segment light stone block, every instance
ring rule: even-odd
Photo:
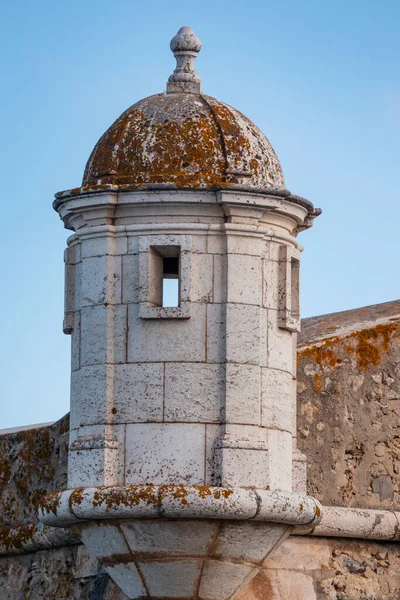
[[[77,553],[76,561],[74,567],[74,579],[81,579],[95,576],[101,568],[99,563],[97,559],[89,554],[87,548],[82,544],[78,546]]]
[[[80,357],[81,323],[81,315],[79,311],[74,314],[73,328],[71,336],[71,371],[77,371],[80,367]]]
[[[270,241],[267,243],[269,248],[269,258],[271,261],[280,262],[281,258],[280,250],[282,243],[281,243],[278,238],[276,241]]]
[[[64,252],[64,262],[67,264],[78,264],[81,260],[81,242],[77,241],[76,238],[71,242],[68,239],[68,246]]]
[[[219,523],[215,521],[193,520],[162,521],[158,520],[137,520],[126,523],[122,522],[121,529],[132,552],[144,554],[144,553],[171,556],[180,556],[184,555],[195,556],[202,556],[206,555],[214,539],[219,528]]]
[[[225,361],[226,357],[226,304],[207,304],[207,316],[206,320],[207,324],[206,340],[207,350],[207,362],[212,362],[221,363]]]
[[[228,276],[227,297],[228,302],[240,304],[249,304],[259,306],[261,302],[261,286],[262,282],[261,263],[261,258],[257,256],[229,254],[227,258],[227,272]]]
[[[208,486],[218,486],[218,472],[215,458],[216,446],[218,439],[223,436],[223,426],[212,424],[206,424],[206,437],[205,441],[206,447],[206,462],[205,466],[206,472],[205,476],[206,478],[205,484]]]
[[[104,565],[105,570],[130,600],[141,600],[147,597],[147,592],[145,588],[136,566],[132,561],[127,563],[122,563],[111,566]]]
[[[244,580],[250,581],[259,571],[251,566],[213,560],[207,560],[204,567],[202,575],[199,593],[199,600],[214,600],[229,599],[239,587],[243,584]]]
[[[129,549],[121,533],[116,525],[107,525],[97,521],[97,525],[92,525],[89,527],[83,527],[81,531],[81,536],[82,542],[90,548],[90,552],[95,555],[98,559],[105,558],[111,555],[119,554],[120,555],[129,553]]]
[[[87,365],[109,363],[121,363],[126,362],[126,341],[127,331],[126,306],[95,306],[82,309],[81,314],[81,365]]]
[[[213,256],[210,254],[199,254],[193,253],[191,261],[191,302],[207,303],[212,301],[213,287]]]
[[[268,484],[271,490],[275,490],[292,491],[292,438],[291,434],[283,431],[268,429]]]
[[[190,319],[177,320],[173,319],[143,319],[139,318],[137,305],[129,305],[128,310],[129,331],[128,348],[128,362],[160,362],[190,361],[199,362],[205,360],[206,305],[198,303],[191,306],[191,315]]]
[[[127,423],[151,421],[163,421],[163,365],[160,363],[146,363],[144,364],[127,364],[115,365],[114,370],[114,376],[112,421],[116,423],[121,422]]]
[[[206,233],[202,233],[196,234],[194,231],[192,234],[192,253],[199,253],[203,254],[207,253],[207,240],[208,236]]]
[[[99,236],[94,236],[82,239],[82,251],[81,249],[82,259],[92,257],[102,257],[106,255],[119,255],[126,254],[127,250],[127,237],[124,235],[115,236],[111,233]]]
[[[128,235],[128,254],[138,254],[139,252],[139,235]]]
[[[216,449],[216,463],[218,466],[218,474],[217,478],[220,485],[224,487],[252,487],[264,489],[269,483],[268,460],[268,454],[267,449],[235,448],[224,447]]]
[[[263,236],[257,233],[253,230],[249,231],[250,235],[242,235],[234,229],[230,229],[230,225],[226,224],[227,236],[227,254],[250,255],[259,257],[263,254],[265,243]]]
[[[124,485],[125,473],[125,424],[114,425],[100,424],[89,426],[84,426],[70,430],[70,445],[74,448],[74,443],[89,448],[85,450],[70,450],[68,464],[68,481],[70,487],[88,486],[90,481],[95,485]],[[100,470],[105,467],[105,476]],[[90,449],[91,445],[100,447]]]
[[[82,260],[81,290],[81,306],[117,304],[121,304],[121,257],[107,256],[86,258]]]
[[[226,236],[224,232],[220,233],[219,232],[215,233],[210,232],[208,236],[207,245],[207,252],[213,254],[226,254]]]
[[[215,254],[217,255],[213,255],[213,302],[216,303],[226,302],[227,294],[227,259],[226,255]]]
[[[170,363],[165,365],[165,400],[164,417],[165,421],[219,422],[223,411],[224,397],[225,366],[217,364],[191,363]]]
[[[106,425],[91,426],[81,427],[70,431],[70,444],[68,462],[68,484],[69,488],[109,485],[124,485],[125,453],[124,447],[125,437],[125,425],[110,426]]]
[[[75,278],[76,265],[66,262],[64,272],[64,318],[63,329],[64,333],[70,334],[72,332],[73,324],[73,314],[75,310],[76,299],[75,294]]]
[[[241,364],[247,364],[260,365],[261,345],[265,337],[265,332],[261,330],[260,314],[263,309],[257,306],[253,306],[240,304],[227,304],[226,347],[226,361]]]
[[[213,552],[213,557],[248,563],[259,564],[263,561],[266,556],[278,543],[284,534],[285,526],[280,524],[257,522],[223,522],[221,528],[215,548]]]
[[[261,416],[261,368],[256,366],[228,363],[226,366],[226,388],[225,421],[228,423],[236,423],[260,425]]]
[[[278,288],[279,280],[279,261],[264,259],[263,264],[263,275],[264,279],[263,284],[263,303],[264,307],[277,310],[279,306],[279,299],[278,295],[279,287]]]
[[[224,425],[224,431],[226,436],[230,439],[241,441],[249,441],[259,443],[266,445],[267,441],[267,430],[257,425],[233,424],[228,423]]]
[[[71,451],[70,447],[68,462],[68,487],[72,489],[82,487],[112,486],[118,484],[118,451],[115,449],[94,449],[78,451]]]
[[[281,329],[278,326],[278,313],[274,310],[268,310],[268,365],[270,368],[283,370],[295,375],[295,370],[296,366],[294,360],[294,353],[296,341],[295,334],[287,330]]]
[[[266,431],[258,427],[237,425],[226,427],[224,436],[217,441],[215,448],[215,460],[218,485],[225,487],[252,487],[265,489],[268,484],[268,448],[266,440]]]
[[[205,426],[200,424],[143,424],[127,425],[126,434],[126,484],[142,484],[146,483],[163,484],[183,483],[187,485],[203,485],[205,477]]]
[[[288,372],[270,368],[262,368],[262,426],[292,432],[293,410],[293,399],[295,396],[295,392],[292,375]]]
[[[139,259],[138,255],[127,255],[122,257],[122,302],[127,304],[139,302]]]
[[[268,313],[267,309],[260,307],[260,366],[267,366],[268,362],[268,344],[267,340],[268,330]]]
[[[81,279],[82,263],[81,262],[74,264],[65,263],[65,278],[64,301],[64,314],[63,331],[67,334],[72,334],[75,323],[75,315],[81,306]]]
[[[75,429],[81,426],[105,423],[111,415],[113,386],[113,378],[114,374],[112,365],[94,365],[90,366],[85,366],[71,374],[71,408],[70,425],[71,429]]]
[[[143,574],[151,598],[158,598],[162,599],[169,598],[193,598],[195,593],[195,587],[200,575],[202,564],[202,560],[184,560],[144,562],[139,563],[140,570]]]

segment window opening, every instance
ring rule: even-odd
[[[154,307],[175,308],[180,306],[180,246],[150,246],[149,251],[149,304]]]
[[[163,257],[163,270],[162,293],[162,307],[179,307],[179,254],[178,256],[168,257]]]
[[[291,317],[297,321],[300,317],[299,294],[300,290],[299,287],[300,264],[298,259],[291,257],[291,292],[290,296],[291,300],[291,307],[290,305]]]

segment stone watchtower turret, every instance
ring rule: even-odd
[[[202,45],[191,29],[183,26],[170,44],[178,63],[165,92],[139,101],[122,114],[98,141],[87,164],[81,187],[57,194],[54,206],[72,234],[66,252],[66,301],[64,331],[72,336],[71,419],[68,490],[43,501],[41,518],[46,524],[72,527],[129,598],[196,598],[222,600],[231,597],[255,574],[266,557],[296,526],[316,521],[320,508],[305,493],[304,458],[295,450],[295,363],[296,333],[299,328],[299,280],[300,248],[295,235],[310,226],[317,213],[310,202],[288,192],[276,153],[262,132],[237,110],[205,94],[192,64]]]

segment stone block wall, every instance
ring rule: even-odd
[[[400,428],[398,409],[400,398],[400,301],[377,306],[304,320],[298,353],[298,444],[308,459],[308,491],[326,505],[399,510],[398,469],[399,455],[397,442]],[[291,536],[271,557],[263,570],[239,596],[238,600],[376,600],[397,600],[400,596],[400,569],[398,543],[348,539]],[[6,540],[9,526],[36,521],[35,506],[41,495],[67,487],[67,464],[68,416],[54,425],[1,435],[0,490],[1,540]],[[0,598],[6,600],[41,600],[46,597],[68,600],[127,600],[95,559],[91,559],[82,544],[28,554],[0,558]],[[150,458],[141,465],[153,476],[159,466]],[[190,376],[180,364],[179,381],[190,383]],[[177,365],[171,364],[171,383]],[[121,368],[141,368],[122,364]],[[279,390],[279,385],[272,383],[272,389]],[[161,437],[160,443],[168,444],[168,440]],[[156,388],[148,393],[157,394]]]
[[[308,493],[326,505],[400,510],[399,484],[400,454],[400,301],[375,306],[304,320],[298,351],[298,446],[307,455],[308,473]]]
[[[291,490],[295,392],[295,350],[297,322],[290,317],[291,307],[297,304],[298,289],[290,281],[292,264],[300,255],[294,233],[288,236],[288,226],[294,230],[297,222],[281,215],[269,223],[265,207],[244,209],[241,194],[224,192],[222,200],[211,193],[197,196],[167,193],[146,204],[138,193],[124,196],[125,209],[119,207],[113,225],[78,227],[66,252],[66,302],[65,331],[72,334],[71,436],[68,486],[185,483],[191,485],[216,485]],[[160,292],[159,254],[179,247],[181,301],[179,307],[163,307],[152,301]],[[89,209],[82,199],[81,214]],[[291,208],[299,219],[302,209]],[[106,193],[102,202],[112,202]]]
[[[238,596],[236,600],[397,600],[400,596],[400,562],[398,544],[358,540],[330,538],[297,537],[289,538],[268,561],[265,568]],[[91,558],[82,544],[19,556],[0,558],[0,596],[2,600],[42,600],[46,598],[62,600],[127,600],[127,596],[120,590],[96,560]]]
[[[37,522],[36,510],[37,503],[43,495],[66,488],[67,482],[68,442],[69,436],[69,414],[52,425],[41,426],[31,429],[25,429],[0,435],[0,537],[3,528],[16,525]]]
[[[266,567],[237,598],[237,600],[397,600],[400,596],[400,561],[397,543],[376,543],[371,541],[329,538],[312,538],[290,537],[268,561]]]

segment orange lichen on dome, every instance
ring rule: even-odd
[[[279,162],[270,143],[254,124],[239,112],[211,97],[200,94],[177,93],[168,95],[158,94],[140,101],[123,113],[99,140],[88,161],[82,183],[83,187],[96,187],[107,185],[128,185],[135,189],[158,184],[171,185],[179,189],[196,189],[223,188],[233,184],[261,188],[271,187],[284,189],[284,182]]]

